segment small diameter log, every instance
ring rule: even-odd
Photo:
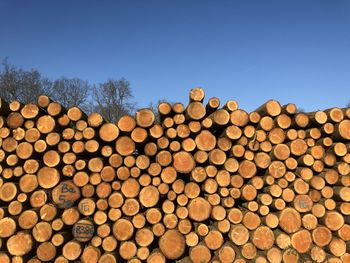
[[[190,101],[197,101],[202,102],[205,96],[205,93],[203,89],[199,87],[198,87],[191,89],[191,90],[189,94]]]

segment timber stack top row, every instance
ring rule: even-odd
[[[237,102],[232,100],[221,106],[218,98],[211,98],[203,104],[204,92],[202,88],[193,88],[190,93],[188,105],[159,103],[157,115],[149,109],[139,109],[134,116],[122,116],[117,123],[106,123],[98,112],[87,115],[76,107],[66,109],[46,96],[40,96],[35,104],[22,104],[18,101],[6,102],[0,99],[0,262],[53,262],[112,263],[117,262],[146,263],[180,262],[185,263],[229,262],[286,263],[309,262],[350,263],[350,108],[334,108],[307,113],[297,111],[296,105],[291,103],[283,106],[271,99],[250,114],[239,108]]]

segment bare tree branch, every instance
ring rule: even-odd
[[[46,87],[43,82],[44,80],[41,75],[38,71],[33,69],[28,71],[17,67],[11,64],[5,59],[2,63],[2,69],[0,72],[0,96],[8,101],[17,100],[23,102],[23,103],[34,102],[39,95],[44,94],[48,94]]]
[[[52,85],[52,93],[51,95],[53,99],[61,103],[64,107],[68,108],[74,106],[78,106],[84,109],[86,105],[90,90],[90,86],[88,82],[77,78],[72,78],[70,79],[63,77],[62,78],[55,80]]]
[[[94,87],[93,92],[96,103],[94,110],[100,112],[103,117],[108,121],[112,122],[116,122],[121,116],[125,114],[129,114],[135,109],[135,104],[129,100],[133,97],[131,87],[130,89],[130,84],[126,79],[122,78],[123,79],[116,80],[110,79],[106,82]]]

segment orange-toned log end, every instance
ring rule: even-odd
[[[257,248],[262,250],[266,250],[270,249],[273,245],[275,240],[274,234],[270,228],[265,226],[260,226],[254,231],[253,236],[253,240],[252,238],[253,243]]]
[[[199,101],[199,102],[203,101],[204,97],[205,97],[205,93],[203,89],[199,87],[198,87],[191,89],[189,96],[190,96],[190,100],[193,101]]]
[[[218,256],[221,262],[226,263],[234,262],[232,261],[236,258],[236,253],[233,247],[229,244],[225,245],[225,243],[220,249],[218,253]]]
[[[16,112],[11,112],[13,113],[10,113],[6,120],[9,127],[13,129],[20,127],[21,127],[24,121],[24,119],[22,115],[20,113]]]
[[[136,255],[137,251],[137,248],[134,242],[130,241],[125,241],[127,242],[122,242],[119,248],[119,254],[121,257],[122,258],[126,260],[131,260],[127,262],[132,262],[132,258]]]
[[[103,141],[110,142],[114,140],[118,137],[119,133],[119,129],[118,128],[115,124],[111,123],[104,123],[100,128],[99,132],[99,136]]]
[[[336,231],[340,229],[344,224],[344,219],[343,215],[338,212],[334,211],[329,211],[331,212],[327,212],[324,218],[324,222],[327,228],[328,228],[332,231]]]
[[[21,142],[16,149],[16,153],[19,158],[23,159],[27,159],[32,155],[33,151],[33,147],[30,143],[26,142]]]
[[[166,102],[160,102],[158,106],[158,110],[159,114],[163,116],[167,116],[171,112],[172,108],[170,103]]]
[[[222,126],[227,124],[230,120],[230,114],[224,109],[220,109],[216,111],[213,114],[212,119],[213,117],[213,122],[218,125]]]
[[[283,210],[282,210],[279,216],[279,226],[287,233],[293,233],[300,229],[301,225],[301,217],[299,212],[292,208],[287,208]]]
[[[6,217],[1,219],[0,220],[0,238],[7,238],[11,236],[15,233],[16,229],[16,222],[10,217]]]
[[[90,127],[99,127],[103,122],[103,117],[98,113],[94,112],[89,115],[87,120]]]
[[[48,167],[43,167],[38,171],[37,178],[38,184],[43,188],[48,189],[52,188],[58,184],[60,179],[60,176],[58,170],[54,168]]]
[[[261,106],[256,110],[254,110],[263,116],[266,115],[274,116],[278,116],[281,112],[282,108],[279,102],[275,100],[269,99],[266,103]]]
[[[190,249],[190,258],[193,262],[194,263],[209,263],[211,259],[211,255],[210,251],[205,245],[201,244],[198,245]]]
[[[173,165],[176,171],[184,174],[189,173],[195,168],[195,162],[192,155],[189,153],[184,151],[180,151],[174,155]]]
[[[17,188],[15,184],[11,182],[7,182],[0,186],[0,200],[2,201],[9,202],[14,199],[17,194]]]
[[[160,238],[159,243],[159,247],[165,257],[172,260],[180,258],[183,254],[185,250],[185,239],[181,233],[179,231],[175,230],[169,230],[164,233],[164,235]]]
[[[81,244],[78,242],[73,240],[68,242],[63,246],[62,252],[63,256],[67,259],[71,261],[76,260],[80,255],[82,251]]]
[[[81,262],[85,263],[92,262],[99,262],[98,260],[100,259],[101,255],[101,251],[97,248],[93,246],[89,245],[86,247],[85,247],[81,256]],[[110,261],[111,263],[114,261]]]
[[[195,139],[196,145],[199,150],[206,151],[210,151],[214,149],[216,144],[216,138],[210,131],[204,130],[197,135]]]
[[[36,254],[39,260],[46,262],[52,262],[52,261],[56,255],[56,247],[50,242],[45,242],[39,244],[36,251]]]
[[[257,173],[257,169],[255,163],[251,161],[247,160],[245,160],[241,162],[239,166],[238,173],[244,178],[251,178]]]
[[[129,115],[123,115],[118,121],[117,125],[120,130],[121,131],[126,132],[130,132],[134,129],[136,125],[136,121],[135,118]]]
[[[236,110],[235,110],[231,113],[230,118],[231,123],[237,126],[242,127],[248,124],[249,120],[249,116],[247,112],[243,110],[239,109],[238,109]]]
[[[130,137],[126,136],[122,136],[117,139],[115,146],[116,150],[120,155],[125,156],[132,154],[135,150],[136,148],[135,143]]]
[[[290,147],[291,153],[297,156],[300,156],[306,153],[308,147],[305,141],[301,139],[297,139],[293,141],[292,141],[290,145]]]
[[[149,109],[141,109],[137,111],[135,117],[137,125],[141,127],[146,128],[152,126],[155,120],[155,116],[153,112]]]
[[[49,133],[53,131],[55,127],[55,119],[52,117],[48,115],[45,115],[41,117],[37,120],[36,126],[39,131],[44,134],[45,134]]]
[[[114,223],[112,231],[115,238],[120,241],[124,241],[130,239],[134,232],[134,228],[131,222],[128,220],[121,218],[123,219],[119,219]]]
[[[215,230],[211,231],[209,231],[209,233],[205,236],[204,240],[207,247],[211,250],[215,250],[219,249],[222,245],[224,241],[223,235],[219,231]]]
[[[142,189],[139,194],[139,199],[141,204],[145,207],[151,207],[155,206],[158,202],[159,198],[159,193],[158,189],[154,186],[150,185],[152,186],[147,186],[143,188]]]
[[[200,222],[207,220],[210,216],[212,208],[209,202],[205,199],[201,197],[198,197],[191,200],[187,208],[188,208],[189,217],[193,220]]]
[[[77,121],[81,119],[83,114],[81,110],[77,107],[72,107],[68,109],[67,114],[68,118],[73,121]]]
[[[30,234],[25,232],[18,232],[18,233],[10,237],[7,242],[7,248],[10,254],[16,256],[21,256],[25,255],[31,251],[33,245],[33,241],[32,238]]]
[[[327,227],[323,226],[318,226],[320,227],[316,227],[312,232],[312,238],[314,243],[318,246],[323,247],[329,244],[332,239],[332,233]]]
[[[350,140],[350,120],[345,120],[341,121],[338,127],[338,131],[340,136],[341,136],[341,138],[348,140]]]
[[[188,114],[189,119],[194,120],[200,120],[205,116],[206,112],[205,106],[200,102],[193,102],[189,104],[186,110],[187,116]]]
[[[298,252],[295,250],[291,248],[290,248],[286,250],[285,250],[282,257],[284,263],[294,263],[299,262],[299,257],[300,259]]]
[[[293,247],[294,248],[295,248],[297,252],[301,253],[305,253],[309,251],[311,247],[312,242],[312,238],[310,232],[307,230],[303,229],[293,234],[291,238],[291,243]]]

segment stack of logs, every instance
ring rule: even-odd
[[[46,96],[40,96],[35,104],[22,104],[17,101],[10,102],[0,101],[0,262],[56,262],[112,262],[149,263],[176,262],[204,263],[209,262],[269,262],[273,263],[320,262],[350,262],[350,108],[336,108],[308,113],[298,112],[294,104],[282,105],[271,99],[250,114],[239,108],[236,101],[231,100],[221,107],[219,98],[211,98],[204,104],[204,90],[195,87],[190,93],[189,105],[160,103],[156,115],[149,109],[138,110],[134,116],[125,115],[116,123],[106,123],[98,112],[86,115],[77,107],[66,109]]]

